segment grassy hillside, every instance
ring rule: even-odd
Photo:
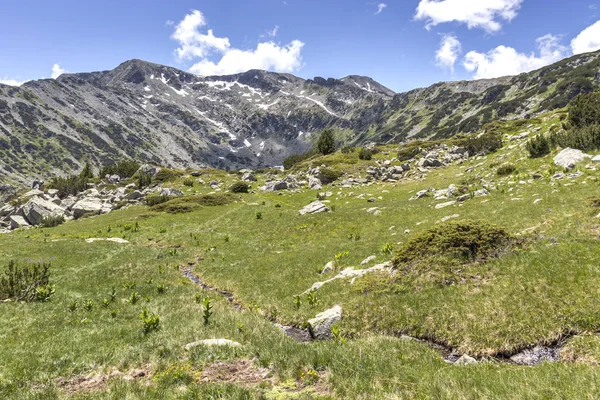
[[[214,206],[177,207],[186,200],[175,200],[164,210],[191,210],[173,214],[141,205],[48,228],[36,228],[0,235],[0,272],[12,259],[23,265],[41,261],[50,262],[55,294],[48,302],[0,302],[0,397],[12,399],[86,398],[227,399],[426,399],[452,399],[595,398],[600,396],[597,365],[600,361],[600,268],[597,196],[600,173],[593,162],[585,161],[558,180],[555,175],[563,170],[551,162],[558,149],[546,157],[530,160],[525,149],[526,138],[510,139],[521,132],[546,132],[560,123],[560,114],[547,114],[536,120],[499,124],[494,128],[505,137],[501,150],[397,181],[344,187],[334,184],[320,189],[236,194],[233,203]],[[353,280],[340,279],[324,285],[309,297],[301,293],[348,267],[365,268],[391,260],[421,234],[458,222],[477,224],[479,220],[497,225],[514,239],[514,246],[476,260],[451,260],[449,251],[439,251],[435,258],[398,268],[394,273],[375,271]],[[398,146],[381,146],[371,161],[359,160],[357,152],[310,158],[295,166],[297,172],[323,164],[345,172],[345,177],[364,177],[368,168],[395,157]],[[308,319],[338,304],[344,314],[331,341],[301,343],[285,335],[275,324],[304,328]],[[420,190],[448,188],[452,183],[468,194],[487,187],[491,194],[441,208],[431,196],[409,201]],[[508,357],[538,344],[560,349],[559,361],[530,367],[513,364]],[[301,216],[297,211],[316,199],[319,192],[332,192],[325,200],[333,212]],[[186,343],[220,337],[241,343],[236,348],[196,347],[186,352]],[[237,174],[207,169],[200,178],[205,182],[219,180],[225,189],[240,179]],[[207,184],[184,185],[185,175],[169,185],[194,196],[214,192]],[[143,333],[140,315],[145,310],[160,317],[159,330]],[[444,360],[466,354],[479,360],[475,365],[456,365]],[[215,310],[205,325],[202,302],[208,295]],[[255,190],[268,178],[285,174],[267,170],[257,174]],[[210,288],[199,287],[181,272],[187,268]],[[500,177],[498,168],[512,164],[517,170]],[[128,243],[104,241],[85,242],[91,238],[122,238]],[[335,261],[334,271],[321,275],[321,271],[327,262]],[[364,267],[359,263],[373,254],[377,258]]]

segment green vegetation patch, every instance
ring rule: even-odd
[[[213,195],[187,196],[181,197],[169,200],[163,203],[158,204],[151,207],[152,211],[164,212],[172,214],[187,213],[192,212],[204,206],[222,206],[231,203],[233,200],[232,196],[227,194],[211,194]]]
[[[416,235],[401,247],[397,252],[393,262],[393,266],[401,276],[419,282],[434,282],[444,284],[455,284],[465,279],[468,272],[463,266],[477,262],[483,262],[488,259],[498,257],[517,244],[518,240],[501,227],[484,221],[464,220],[439,225]]]

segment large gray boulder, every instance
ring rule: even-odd
[[[266,192],[271,192],[276,191],[285,190],[289,188],[288,182],[284,181],[275,181],[271,182],[268,182],[260,189]]]
[[[313,214],[330,211],[328,207],[323,203],[320,201],[316,201],[301,209],[299,212],[300,215]]]
[[[147,164],[141,165],[137,172],[142,172],[150,175],[153,177],[157,175],[161,170],[161,168],[159,167],[154,166]]]
[[[251,182],[255,182],[258,180],[252,172],[245,172],[241,178],[242,181]]]
[[[19,215],[13,215],[9,217],[10,229],[17,229],[22,227],[26,227],[30,226],[28,222],[25,219],[25,218]]]
[[[556,165],[561,167],[570,169],[574,167],[578,163],[582,161],[591,156],[582,152],[581,150],[566,148],[559,153],[553,160]]]
[[[103,207],[104,205],[102,200],[98,198],[88,198],[90,197],[79,200],[72,207],[73,216],[76,218],[79,218],[84,215],[90,213],[99,213],[103,212]]]
[[[324,340],[331,339],[332,335],[332,327],[342,319],[342,309],[339,305],[316,315],[315,318],[308,320],[309,329],[313,338],[317,340]]]
[[[65,209],[51,201],[43,199],[37,196],[31,198],[22,208],[23,214],[27,221],[32,225],[41,225],[44,218],[52,216],[57,217],[64,216],[65,212]]]

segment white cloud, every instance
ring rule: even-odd
[[[519,53],[513,48],[505,46],[499,46],[486,53],[481,53],[474,51],[469,52],[465,57],[463,61],[463,65],[467,71],[474,72],[473,78],[477,79],[492,78],[510,75],[516,75],[523,72],[527,72],[548,65],[561,59],[568,55],[568,50],[565,46],[561,45],[559,37],[548,34],[536,40],[538,47],[539,56],[534,53],[529,54]]]
[[[454,69],[454,66],[458,57],[461,52],[461,44],[459,40],[453,35],[444,35],[441,41],[440,47],[436,53],[436,60],[438,65],[444,68],[449,68],[453,73]]]
[[[600,21],[597,21],[596,23],[588,27],[581,32],[577,37],[572,40],[571,44],[571,48],[574,54],[580,54],[588,52],[592,52],[600,49]]]
[[[191,59],[195,57],[205,57],[212,51],[226,52],[230,47],[229,39],[215,37],[212,30],[208,30],[207,34],[204,34],[199,31],[200,28],[206,25],[206,21],[202,13],[197,10],[193,10],[191,14],[186,15],[184,19],[176,26],[175,31],[171,37],[180,43],[180,47],[176,51],[177,56],[181,59]]]
[[[8,85],[9,86],[20,86],[27,81],[21,81],[13,79],[6,78],[2,78],[1,80],[0,78],[0,84]]]
[[[510,21],[516,17],[521,4],[525,0],[421,0],[416,11],[415,20],[427,20],[426,28],[428,29],[439,24],[451,22],[455,22],[467,24],[468,28],[481,28],[489,32],[496,32],[500,30],[502,26],[500,20]]]
[[[304,45],[301,41],[295,40],[286,46],[280,46],[272,42],[267,42],[259,43],[255,50],[248,50],[232,49],[225,53],[221,59],[217,63],[204,59],[191,67],[190,72],[200,75],[213,75],[232,74],[246,71],[252,69],[274,70],[281,72],[294,72],[302,67],[301,51]]]
[[[376,15],[380,14],[387,6],[387,4],[385,3],[379,3],[377,6],[377,12],[374,14]]]
[[[301,51],[304,45],[301,41],[295,40],[285,46],[269,41],[259,43],[255,49],[244,50],[231,47],[229,39],[216,37],[212,30],[208,30],[206,35],[199,30],[206,25],[206,21],[201,11],[193,10],[190,14],[186,15],[182,21],[176,25],[175,30],[171,38],[179,42],[179,47],[175,52],[179,60],[190,59],[200,59],[188,71],[201,75],[208,75],[231,74],[246,71],[250,69],[256,69],[273,70],[283,72],[294,72],[302,67]],[[273,37],[277,35],[280,26],[276,26],[272,31],[267,32],[268,36]],[[215,62],[207,57],[216,55],[221,58]]]
[[[60,67],[58,63],[57,63],[53,65],[52,70],[51,78],[54,79],[58,78],[60,75],[66,72],[66,70]]]

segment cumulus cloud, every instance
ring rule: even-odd
[[[377,10],[375,14],[376,15],[380,14],[387,6],[387,4],[385,3],[379,3],[377,6]]]
[[[425,20],[427,29],[443,23],[455,22],[467,24],[468,28],[480,28],[490,32],[496,32],[500,30],[502,26],[501,21],[510,21],[515,18],[523,0],[421,0],[417,8],[415,16],[415,20]]]
[[[204,15],[199,10],[193,10],[190,14],[186,15],[182,21],[177,24],[171,38],[180,43],[175,52],[179,60],[187,60],[200,59],[188,71],[200,75],[210,75],[231,74],[246,71],[250,69],[257,69],[272,70],[282,72],[294,72],[302,67],[301,51],[304,45],[301,41],[295,40],[286,45],[281,45],[272,41],[260,42],[255,49],[242,50],[232,47],[228,38],[216,37],[211,29],[204,33],[200,30],[207,25]],[[273,37],[277,35],[280,26],[276,26],[273,30],[268,32],[267,36]],[[211,61],[210,56],[220,57],[218,61]]]
[[[230,47],[230,43],[228,38],[219,38],[215,36],[212,30],[208,30],[207,34],[201,33],[198,29],[206,25],[206,21],[202,13],[197,10],[193,10],[190,14],[186,15],[182,21],[178,23],[171,37],[180,43],[180,47],[175,51],[180,60],[206,56],[212,51],[217,51],[223,53],[227,51]]]
[[[454,69],[454,66],[458,57],[461,52],[461,44],[459,40],[453,35],[444,35],[441,41],[440,47],[436,53],[436,57],[437,65],[441,67],[450,69],[453,73]]]
[[[463,65],[467,71],[474,73],[474,79],[492,78],[510,75],[515,75],[543,67],[564,58],[568,55],[568,49],[564,46],[560,44],[560,37],[549,34],[537,39],[538,54],[533,53],[529,54],[521,53],[517,52],[514,48],[505,46],[499,46],[486,53],[481,53],[474,51],[469,52],[465,57],[463,61]]]
[[[58,63],[57,63],[53,65],[52,69],[51,78],[54,79],[58,78],[60,75],[66,72],[66,70],[60,67]]]
[[[301,51],[304,45],[301,41],[295,40],[286,46],[280,46],[272,42],[267,42],[259,43],[255,50],[248,50],[232,49],[225,53],[221,59],[217,63],[204,59],[190,67],[190,72],[200,75],[211,75],[232,74],[246,71],[252,69],[272,70],[282,72],[294,72],[302,67]]]
[[[10,86],[21,86],[26,81],[22,81],[14,79],[4,78],[0,78],[0,84],[2,84]]]
[[[571,44],[571,48],[574,54],[579,54],[596,51],[600,49],[600,21],[597,21],[596,23],[588,27],[581,32],[577,37],[572,40]]]

